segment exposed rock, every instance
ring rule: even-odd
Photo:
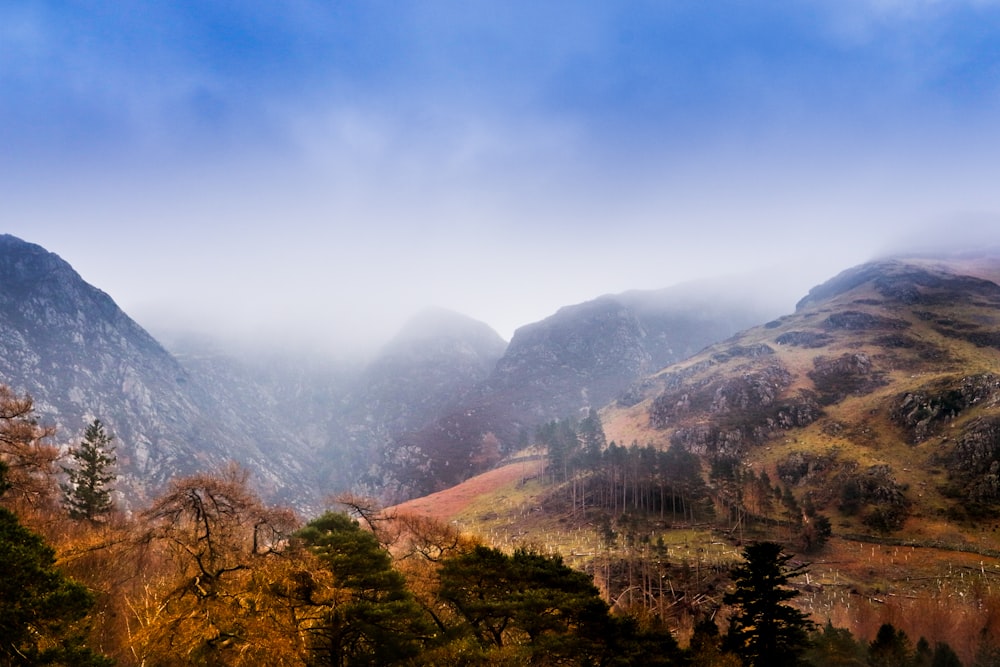
[[[877,315],[861,311],[854,311],[848,310],[831,314],[824,322],[824,326],[829,329],[842,329],[854,331],[869,331],[883,329],[896,330],[908,328],[910,324],[904,320]]]
[[[654,400],[650,408],[650,425],[656,429],[675,428],[670,441],[713,459],[737,457],[747,448],[763,443],[779,431],[807,425],[820,417],[822,412],[814,396],[808,392],[800,392],[797,396],[787,397],[783,395],[793,378],[781,364],[770,363],[761,367],[745,370],[736,376],[692,383],[684,383],[663,393]],[[709,417],[711,422],[689,426],[684,422],[689,416]]]
[[[967,427],[946,459],[948,470],[957,495],[975,503],[991,505],[1000,504],[1000,415],[977,419]]]
[[[868,355],[861,353],[848,353],[834,359],[819,357],[814,359],[814,369],[808,373],[820,397],[819,401],[823,406],[838,402],[850,395],[864,395],[886,384],[884,374],[875,370]]]
[[[833,336],[827,333],[812,331],[790,331],[778,336],[775,340],[776,343],[783,345],[789,345],[806,348],[819,348],[824,347],[834,340]]]
[[[739,345],[730,346],[721,352],[712,355],[712,359],[717,362],[724,362],[736,358],[754,359],[775,355],[775,350],[766,344],[762,343],[760,344],[747,346]]]
[[[795,307],[798,312],[871,283],[874,289],[888,301],[909,306],[920,304],[929,305],[939,305],[948,301],[950,295],[958,293],[977,297],[995,307],[1000,306],[1000,287],[993,282],[972,276],[956,274],[943,269],[939,270],[926,268],[898,260],[884,260],[865,264],[846,270],[823,284],[813,288]]]
[[[956,418],[972,406],[986,402],[995,403],[1000,395],[1000,378],[991,373],[938,380],[915,391],[906,392],[896,396],[890,409],[890,416],[895,423],[908,430],[911,443],[919,443],[940,429],[941,425]]]
[[[891,532],[899,529],[909,514],[911,503],[906,494],[905,488],[896,481],[891,466],[884,464],[873,465],[862,471],[858,471],[856,464],[852,463],[839,472],[834,482],[840,489],[840,510],[846,514],[851,515],[863,512],[863,523],[880,532]]]
[[[87,422],[100,417],[116,438],[121,497],[132,503],[157,492],[172,476],[217,468],[234,459],[249,468],[262,491],[273,497],[281,495],[299,504],[313,501],[317,487],[310,471],[307,447],[285,430],[268,425],[260,412],[236,415],[220,403],[218,387],[204,385],[135,322],[125,315],[108,295],[83,281],[66,262],[44,249],[11,236],[0,236],[0,380],[16,391],[32,395],[40,421],[57,425],[60,444],[79,439]]]

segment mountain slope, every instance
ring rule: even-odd
[[[121,491],[132,502],[154,493],[175,475],[216,468],[233,459],[247,466],[265,491],[305,503],[316,494],[304,444],[226,409],[217,399],[217,388],[201,383],[143,329],[120,310],[108,295],[85,282],[64,260],[40,247],[7,235],[0,236],[0,381],[32,396],[41,421],[57,425],[59,442],[66,443],[78,438],[87,422],[96,417],[105,422],[116,437]],[[292,487],[289,480],[302,480]]]
[[[328,488],[348,488],[364,481],[374,493],[381,493],[386,482],[379,460],[388,455],[392,442],[404,434],[423,428],[463,400],[487,376],[505,349],[507,343],[486,324],[444,309],[429,309],[412,317],[363,369],[339,405],[332,406],[328,440],[322,450],[320,467]]]
[[[380,423],[388,433],[399,433],[419,428],[450,405],[458,402],[460,398],[487,377],[506,348],[506,342],[487,325],[462,315],[441,309],[429,309],[412,318],[366,367],[352,401],[355,423]]]
[[[716,471],[750,470],[766,472],[838,519],[841,531],[900,531],[917,534],[959,530],[954,521],[974,519],[1000,505],[1000,365],[1000,285],[962,272],[961,268],[924,258],[879,261],[853,268],[810,291],[792,314],[743,332],[653,376],[637,387],[634,402],[618,402],[602,412],[608,437],[620,441],[682,446],[698,454]],[[1000,266],[996,259],[978,258],[978,266]]]

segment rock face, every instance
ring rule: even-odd
[[[365,369],[352,401],[354,411],[360,412],[353,421],[382,424],[389,432],[400,433],[420,428],[447,408],[456,404],[479,383],[486,379],[506,349],[507,343],[489,326],[457,313],[439,309],[425,311],[414,318],[385,346],[375,360]]]
[[[517,330],[506,352],[484,386],[483,395],[512,405],[518,421],[533,423],[574,415],[585,408],[604,406],[639,378],[667,365],[688,357],[705,347],[763,320],[761,311],[736,303],[727,303],[724,294],[693,300],[682,287],[664,290],[605,296],[589,302],[563,308],[551,317]]]
[[[8,235],[0,237],[0,380],[18,392],[32,395],[40,421],[57,425],[60,444],[78,440],[86,423],[96,417],[105,422],[116,438],[121,490],[125,498],[137,501],[157,491],[172,476],[218,467],[233,459],[250,468],[260,484],[269,491],[286,490],[288,497],[301,502],[313,496],[302,444],[277,433],[264,439],[259,419],[248,422],[221,407],[215,389],[204,386],[151,336],[118,308],[108,295],[83,281],[65,261],[37,246]],[[299,488],[288,487],[287,480],[304,480]]]

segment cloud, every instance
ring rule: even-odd
[[[601,293],[664,286],[681,280],[797,263],[796,280],[822,280],[914,223],[969,210],[997,210],[997,85],[991,73],[996,3],[744,3],[728,0],[698,3],[463,3],[458,1],[333,3],[297,0],[279,5],[254,0],[243,3],[35,4],[0,8],[0,199],[8,229],[57,251],[126,306],[173,313],[234,330],[281,328],[375,331],[430,303],[479,316],[509,335],[515,327]]]

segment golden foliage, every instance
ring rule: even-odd
[[[22,520],[30,520],[30,515],[51,512],[54,508],[57,486],[55,480],[54,464],[58,456],[58,449],[44,441],[53,435],[55,428],[39,426],[33,415],[33,399],[29,396],[16,396],[9,387],[0,385],[0,458],[8,467],[6,479],[10,487],[2,497],[3,505],[22,516]]]

